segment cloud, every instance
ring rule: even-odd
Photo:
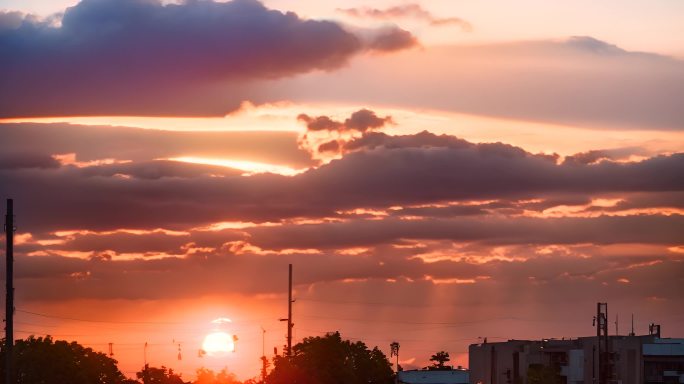
[[[368,132],[361,137],[355,138],[345,144],[345,149],[349,151],[363,150],[370,150],[382,147],[390,149],[403,148],[445,148],[460,149],[471,148],[473,144],[453,136],[444,134],[438,135],[425,131],[418,132],[420,133],[409,135],[390,135],[380,132]]]
[[[351,140],[358,139],[360,134],[363,138],[372,131],[381,129],[388,125],[395,124],[391,116],[379,117],[374,111],[364,108],[352,113],[351,116],[343,121],[337,121],[327,116],[321,116],[313,117],[306,114],[302,114],[298,115],[297,119],[306,124],[307,132],[300,137],[299,142],[300,147],[311,153],[312,158],[317,159],[324,160],[337,157],[346,151],[345,148]]]
[[[306,248],[326,249],[349,248],[399,243],[403,240],[448,240],[456,242],[479,242],[496,245],[507,244],[602,244],[631,243],[675,245],[679,243],[684,225],[684,216],[676,215],[666,216],[604,216],[593,218],[525,218],[477,217],[467,216],[447,219],[404,220],[397,218],[378,220],[352,220],[345,222],[280,226],[276,227],[257,227],[247,230],[253,244],[265,249]]]
[[[312,131],[319,131],[326,130],[333,131],[343,129],[344,127],[342,123],[333,120],[327,116],[311,117],[305,114],[301,114],[296,118],[300,121],[306,123],[307,130]]]
[[[0,31],[8,29],[15,29],[19,28],[22,24],[26,15],[21,12],[15,11],[6,12],[0,11]]]
[[[92,177],[97,176],[111,177],[118,175],[123,175],[143,179],[155,180],[165,177],[173,177],[190,178],[204,176],[240,176],[243,172],[238,170],[222,166],[216,166],[175,161],[155,160],[157,161],[131,162],[119,164],[109,164],[89,166],[81,169],[83,175]]]
[[[0,116],[125,115],[220,115],[237,108],[242,100],[256,97],[249,86],[253,81],[291,76],[317,70],[333,70],[345,65],[352,56],[367,51],[390,51],[407,48],[415,44],[415,38],[409,33],[396,27],[374,31],[371,39],[361,38],[333,22],[302,19],[295,14],[270,10],[256,0],[236,0],[227,2],[195,1],[164,5],[158,0],[84,0],[66,10],[59,26],[26,18],[17,26],[17,14],[3,14],[2,24],[14,27],[0,29],[0,71],[4,73],[0,85]]]
[[[305,114],[298,115],[297,119],[305,123],[308,131],[320,131],[324,130],[331,131],[351,131],[364,132],[375,129],[381,128],[389,124],[393,124],[392,116],[378,117],[375,112],[367,109],[361,109],[351,114],[349,118],[345,119],[344,122],[336,121],[327,116],[312,117]]]
[[[322,144],[317,148],[318,152],[322,153],[329,152],[336,154],[340,151],[340,146],[339,142],[335,140],[332,140]]]
[[[608,55],[617,54],[628,54],[628,51],[624,50],[616,45],[605,42],[589,36],[573,36],[568,38],[565,43],[570,47],[576,48],[580,51],[596,54],[604,54]]]
[[[287,165],[296,168],[303,168],[313,164],[309,154],[297,147],[297,134],[292,132],[249,132],[219,131],[215,132],[201,131],[172,131],[123,127],[74,125],[61,123],[44,124],[28,123],[0,124],[0,153],[38,153],[44,156],[73,153],[78,161],[87,162],[105,159],[127,160],[142,162],[163,158],[170,158],[187,156],[222,159],[230,159]]]
[[[344,125],[349,129],[364,132],[371,129],[376,129],[384,127],[385,125],[393,123],[391,116],[387,116],[383,118],[378,117],[374,112],[367,109],[362,109],[353,113],[350,118],[346,119]]]
[[[499,143],[473,144],[448,136],[434,136],[423,134],[400,136],[395,140],[385,136],[388,146],[373,142],[374,149],[357,150],[327,164],[298,175],[289,177],[265,173],[248,177],[212,177],[203,170],[195,177],[154,177],[136,178],[108,177],[118,166],[106,165],[85,170],[76,168],[0,170],[0,195],[13,197],[29,233],[61,229],[174,228],[225,221],[275,222],[286,219],[336,217],[340,212],[359,208],[384,209],[394,206],[409,206],[471,200],[506,200],[561,197],[571,195],[596,195],[634,193],[674,192],[683,190],[684,155],[657,156],[640,162],[617,163],[606,161],[596,164],[560,164],[546,156],[530,154],[521,148]],[[132,175],[136,165],[126,165]]]
[[[647,153],[642,148],[634,147],[628,147],[626,148],[620,148],[596,150],[589,151],[575,154],[571,156],[566,156],[563,161],[567,163],[592,164],[604,160],[622,160],[629,159],[630,156],[635,155],[644,155]]]
[[[414,109],[422,108],[483,116],[576,126],[591,129],[684,130],[684,112],[677,101],[684,99],[684,61],[671,57],[623,50],[608,43],[584,36],[558,40],[544,40],[480,45],[427,47],[423,50],[405,51],[399,54],[358,60],[354,66],[333,75],[322,73],[310,74],[294,79],[286,79],[270,84],[268,89],[272,96],[303,102],[324,98],[327,102],[353,102],[357,104],[401,106]]]
[[[418,40],[408,31],[395,27],[387,27],[379,30],[379,31],[368,34],[370,37],[366,45],[372,50],[380,52],[389,52],[396,51],[413,47],[418,44]]]
[[[371,248],[366,254],[352,256],[331,252],[314,255],[298,253],[283,255],[234,254],[226,249],[202,254],[151,260],[81,259],[56,256],[28,257],[22,254],[17,255],[16,279],[21,288],[18,293],[21,300],[61,300],[79,298],[118,299],[154,299],[196,297],[227,291],[241,294],[276,293],[282,290],[283,271],[289,262],[296,264],[296,284],[298,288],[308,287],[297,298],[353,298],[356,290],[369,290],[367,295],[359,295],[369,301],[377,299],[391,305],[394,297],[402,297],[395,301],[403,306],[426,305],[427,293],[442,285],[450,294],[472,290],[504,292],[514,287],[520,292],[542,294],[553,287],[556,296],[571,297],[601,285],[601,281],[614,281],[620,277],[629,278],[635,285],[620,293],[635,298],[657,295],[679,300],[676,289],[682,268],[681,258],[652,253],[629,256],[622,254],[602,258],[598,247],[586,246],[540,253],[540,247],[522,246],[509,248],[504,252],[510,261],[492,258],[502,250],[483,247],[468,250],[446,245],[431,249],[455,256],[452,260],[426,262],[417,257],[424,249],[404,250],[392,247]],[[455,294],[448,303],[466,304],[472,295]],[[450,279],[475,280],[472,284],[438,283]],[[406,295],[385,297],[383,293],[388,289],[393,292],[407,290]],[[152,235],[148,245],[155,248],[160,247]],[[506,300],[504,296],[493,294],[492,300]],[[509,299],[514,303],[524,299],[524,295]],[[604,287],[604,294],[621,294]],[[347,284],[332,290],[328,288],[336,284]],[[482,259],[472,258],[472,254],[479,254]],[[396,283],[387,283],[386,279],[394,279]]]
[[[367,18],[379,20],[393,20],[399,18],[411,18],[427,22],[431,25],[436,26],[454,25],[458,26],[465,31],[472,31],[472,25],[468,22],[460,18],[454,17],[440,18],[436,17],[426,10],[422,8],[419,4],[412,3],[403,5],[395,6],[384,9],[380,9],[367,7],[340,9],[337,11],[353,17],[360,18]]]
[[[0,154],[0,169],[4,169],[37,168],[56,168],[60,166],[59,161],[47,154],[35,154],[23,152],[19,153],[9,153],[5,152],[5,153]]]
[[[78,252],[101,252],[110,251],[115,254],[126,254],[146,257],[158,254],[175,255],[181,255],[190,254],[189,249],[203,249],[202,254],[218,252],[224,243],[245,239],[245,233],[235,230],[208,231],[192,230],[177,232],[170,232],[157,229],[149,231],[132,231],[122,230],[111,232],[94,232],[78,233],[58,238],[65,241],[59,244],[43,247],[36,247],[35,250]],[[27,248],[22,248],[25,253]]]

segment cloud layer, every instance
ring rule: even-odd
[[[684,98],[684,61],[675,58],[646,53],[626,51],[609,43],[589,37],[578,36],[565,39],[478,45],[428,47],[420,51],[409,51],[389,56],[358,60],[353,66],[333,75],[311,74],[297,79],[277,81],[269,86],[271,96],[304,101],[317,100],[403,106],[410,108],[427,108],[493,117],[560,124],[598,129],[684,130],[684,113],[678,101]]]
[[[657,156],[644,161],[619,163],[608,161],[591,164],[572,162],[558,163],[555,157],[528,153],[524,149],[500,143],[475,144],[447,135],[438,136],[425,132],[414,135],[391,136],[378,132],[368,133],[350,144],[356,150],[328,164],[293,177],[265,174],[248,177],[231,176],[217,177],[209,170],[186,166],[162,167],[163,163],[135,163],[126,165],[94,164],[87,168],[65,166],[54,169],[34,166],[24,170],[0,169],[1,195],[23,197],[17,203],[27,221],[39,231],[92,228],[101,229],[167,227],[205,224],[218,221],[276,221],[301,217],[317,218],[334,217],[340,212],[359,208],[384,209],[394,206],[410,206],[472,200],[518,200],[552,196],[617,194],[621,193],[683,191],[684,183],[680,176],[684,171],[684,155]],[[120,177],[121,173],[136,176],[132,178]],[[10,163],[23,164],[19,159]]]
[[[139,162],[179,157],[194,157],[238,160],[280,164],[298,168],[305,168],[312,164],[309,154],[297,147],[297,134],[292,132],[251,132],[229,131],[204,132],[200,131],[188,132],[126,127],[73,125],[61,123],[45,124],[35,124],[31,123],[13,124],[0,124],[0,151],[7,160],[4,164],[10,164],[10,155],[17,162],[31,153],[47,156],[62,154],[74,154],[76,161],[87,163],[107,159],[123,160]]]

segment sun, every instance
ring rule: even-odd
[[[207,335],[204,339],[202,346],[202,350],[208,354],[206,355],[217,355],[235,351],[235,346],[234,337],[228,333],[222,332],[214,332]]]

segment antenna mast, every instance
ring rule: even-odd
[[[608,304],[599,302],[597,305],[597,314],[595,320],[595,324],[597,328],[598,361],[598,384],[607,384],[613,380],[613,374],[612,357],[608,333]]]

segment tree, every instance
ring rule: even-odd
[[[390,357],[395,356],[396,358],[397,372],[401,370],[400,368],[399,361],[399,356],[400,344],[395,341],[390,344]]]
[[[211,370],[206,368],[201,368],[197,370],[197,379],[192,384],[241,384],[234,374],[229,372],[225,369],[223,369],[217,374]]]
[[[124,384],[127,380],[117,367],[117,361],[101,353],[85,347],[75,342],[55,341],[49,336],[36,338],[31,336],[24,340],[17,340],[13,348],[13,371],[12,375],[16,383],[59,383],[82,384]],[[4,361],[6,352],[3,339],[0,354],[0,361]],[[4,383],[5,374],[3,365],[0,369],[0,383]]]
[[[262,380],[264,380],[268,373],[269,362],[267,357],[265,356],[261,356],[262,366],[261,372],[261,376]]]
[[[138,379],[142,380],[143,384],[190,384],[182,380],[180,376],[174,373],[172,369],[168,369],[164,366],[160,367],[162,368],[151,367],[147,364],[146,364],[141,371],[137,372],[136,375]]]
[[[448,352],[440,351],[435,354],[431,356],[430,361],[434,363],[427,368],[430,370],[448,370],[453,369],[449,366],[444,365],[451,360]]]
[[[388,384],[393,382],[393,373],[389,362],[383,352],[376,347],[371,350],[362,342],[353,342],[342,339],[339,332],[326,334],[322,337],[308,337],[293,347],[293,354],[291,358],[280,356],[274,357],[274,368],[266,379],[266,384],[369,384]]]

